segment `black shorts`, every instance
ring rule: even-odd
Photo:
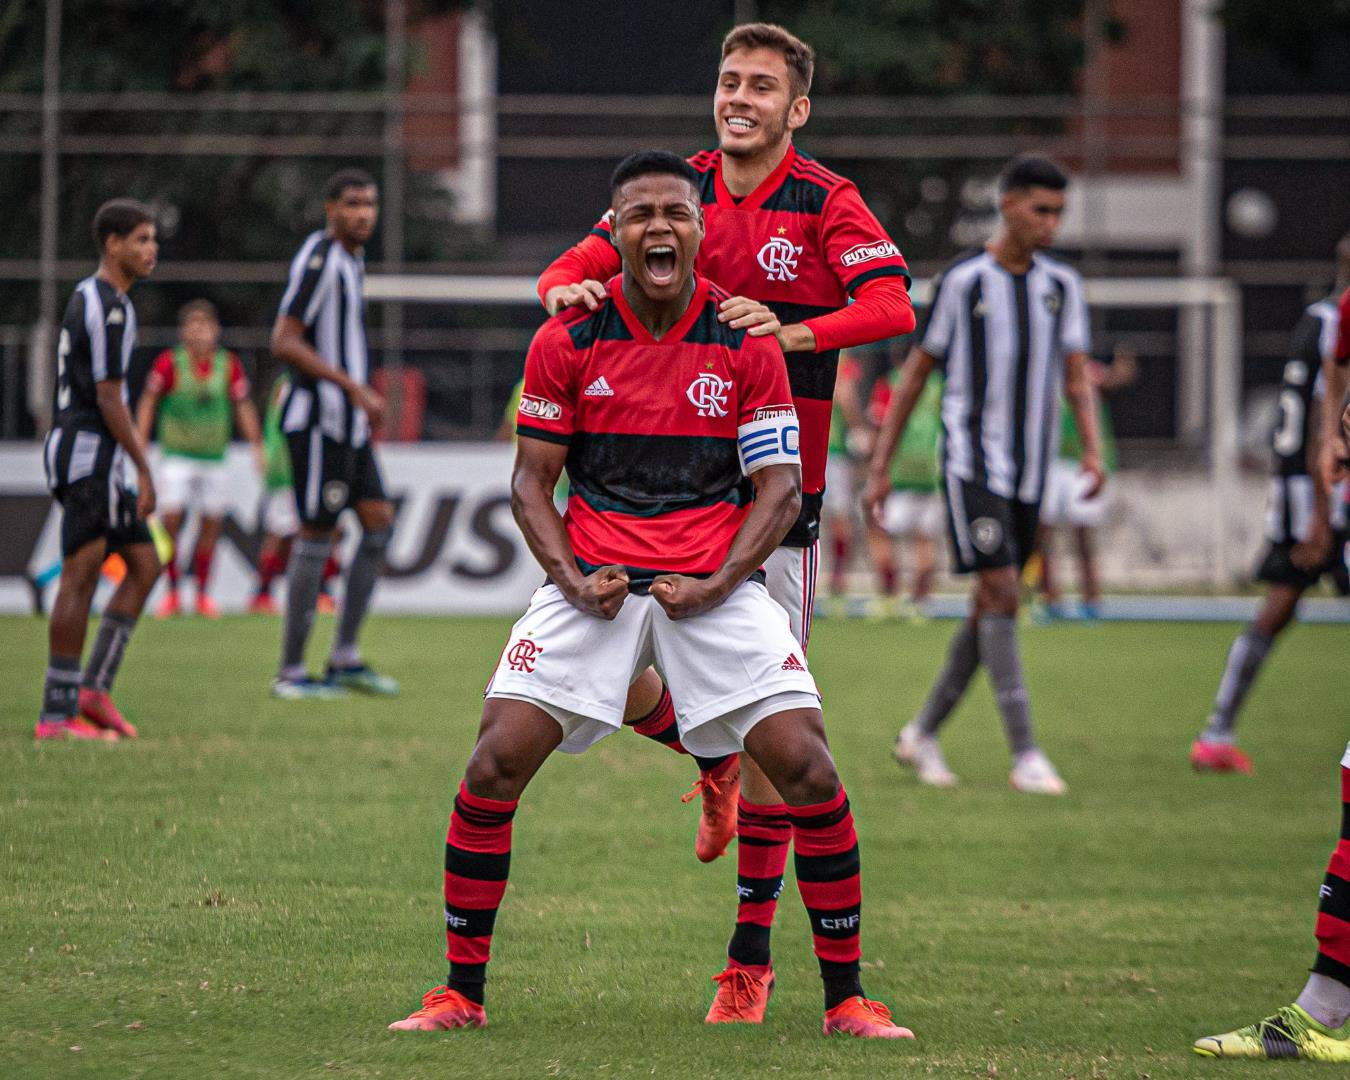
[[[63,558],[69,558],[88,543],[101,539],[107,541],[107,553],[111,554],[133,544],[153,542],[146,522],[136,516],[136,495],[128,489],[111,481],[107,472],[101,472],[55,489],[53,496],[62,507],[61,544]]]
[[[947,475],[944,479],[944,496],[955,573],[964,574],[1013,566],[1020,572],[1034,551],[1041,504],[1005,498],[984,487]]]
[[[387,499],[379,469],[370,442],[356,449],[322,435],[318,428],[286,434],[290,454],[297,511],[301,524],[323,528],[334,527],[341,511],[362,501]]]
[[[1339,595],[1350,596],[1350,570],[1347,566],[1347,544],[1350,540],[1350,533],[1338,530],[1333,535],[1331,550],[1325,565],[1313,571],[1305,571],[1295,565],[1292,558],[1293,542],[1270,543],[1264,552],[1257,570],[1257,579],[1266,583],[1291,586],[1304,590],[1315,587],[1324,575],[1329,576]]]

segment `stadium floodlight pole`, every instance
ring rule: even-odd
[[[405,149],[404,98],[407,49],[407,13],[405,0],[385,0],[385,63],[386,67],[383,188],[381,193],[384,261],[393,273],[402,272],[404,257],[404,217],[406,166]],[[382,360],[388,377],[384,388],[387,412],[384,427],[387,439],[400,431],[403,406],[401,389],[403,306],[395,301],[386,307],[384,321],[387,344]]]
[[[50,423],[51,377],[53,335],[57,316],[57,259],[59,168],[60,46],[62,11],[62,0],[47,0],[43,66],[41,180],[40,201],[40,276],[38,318],[32,334],[28,384],[30,410],[44,432]]]

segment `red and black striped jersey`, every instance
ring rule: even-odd
[[[575,306],[548,320],[535,335],[528,352],[517,422],[517,434],[566,445],[570,490],[564,522],[579,567],[588,571],[606,564],[623,564],[639,590],[659,573],[710,574],[719,569],[749,509],[753,492],[748,475],[764,465],[798,461],[796,420],[781,349],[772,337],[752,337],[717,321],[718,304],[730,295],[698,274],[694,295],[684,315],[660,340],[653,338],[623,297],[621,277],[609,282],[609,297],[594,313]]]
[[[909,277],[905,259],[852,183],[791,146],[780,165],[752,192],[739,200],[728,191],[722,177],[720,150],[702,151],[687,159],[700,176],[706,233],[695,264],[699,272],[734,294],[767,304],[785,325],[804,322],[815,331],[821,352],[787,354],[786,363],[802,434],[803,511],[784,543],[801,546],[816,540],[839,347],[906,333],[914,327],[906,298],[907,322],[888,325],[861,340],[834,341],[827,328],[811,322],[843,310],[856,290],[878,279],[891,278],[907,289]],[[539,279],[540,298],[551,286],[591,278],[604,281],[619,270],[618,254],[609,242],[610,219],[608,214],[593,227],[590,238],[559,257]]]

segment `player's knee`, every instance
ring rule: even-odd
[[[792,805],[811,805],[829,800],[839,789],[840,781],[832,759],[826,746],[813,747],[811,752],[791,762],[775,782],[784,799]]]
[[[470,792],[481,797],[507,801],[517,799],[529,778],[529,772],[523,759],[488,743],[480,741],[469,761],[465,771],[465,782]]]

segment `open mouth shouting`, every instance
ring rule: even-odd
[[[652,284],[659,287],[671,284],[675,279],[677,267],[677,260],[675,248],[668,244],[657,244],[647,249],[644,254],[644,264],[647,275]]]

